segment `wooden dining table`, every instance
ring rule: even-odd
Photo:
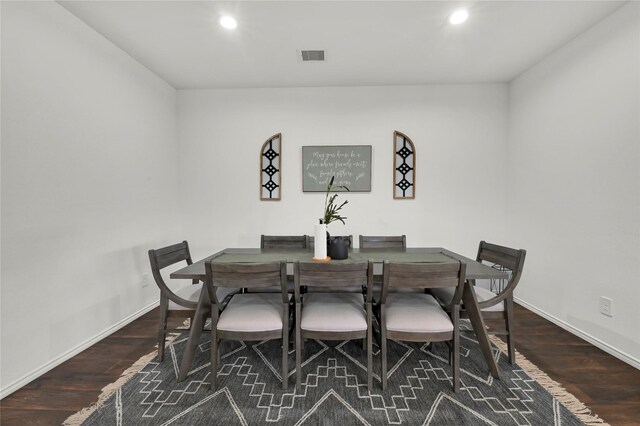
[[[508,279],[508,273],[488,266],[444,248],[434,247],[420,247],[416,248],[351,249],[346,260],[330,260],[334,262],[353,262],[371,259],[374,263],[374,275],[381,277],[383,261],[412,263],[423,262],[444,262],[456,260],[466,262],[466,272],[463,296],[463,302],[483,355],[492,376],[499,379],[499,371],[491,347],[483,318],[478,307],[478,302],[470,280],[483,279]],[[200,280],[202,286],[206,277],[205,263],[210,260],[227,263],[257,263],[283,260],[287,262],[288,274],[292,275],[294,261],[312,261],[313,249],[271,249],[249,248],[227,248],[199,261],[171,273],[170,277],[174,279],[183,279]],[[178,381],[182,381],[187,377],[198,346],[207,314],[211,309],[207,291],[201,291],[197,309],[190,330],[189,337],[178,375]]]

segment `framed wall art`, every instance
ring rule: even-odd
[[[394,131],[393,147],[394,151],[393,176],[394,176],[393,189],[393,199],[415,199],[416,155],[415,145],[408,136],[398,131]]]
[[[281,149],[282,147],[282,135],[278,133],[269,138],[262,146],[260,153],[260,199],[264,201],[279,201],[281,198],[281,181],[282,159]]]
[[[338,186],[345,186],[352,192],[371,192],[372,149],[371,145],[343,145],[339,146],[302,146],[302,176],[304,192],[325,192],[331,177],[335,176],[334,184],[335,192],[346,191]]]

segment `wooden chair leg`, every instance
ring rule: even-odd
[[[363,351],[366,350],[367,346],[367,340],[365,336],[362,340],[362,349]],[[366,292],[366,288],[367,287],[363,286],[363,292],[367,293]],[[368,307],[366,307],[367,304],[365,303],[365,308],[368,309]]]
[[[288,388],[288,359],[289,337],[289,315],[288,304],[283,307],[284,311],[283,316],[282,345],[282,389],[285,390]]]
[[[367,379],[368,389],[370,393],[372,390],[372,382],[373,384],[372,375],[372,345],[373,341],[372,330],[373,329],[372,322],[372,307],[371,303],[366,303],[367,317],[367,334],[366,338],[367,346]]]
[[[458,392],[460,387],[460,361],[459,357],[460,349],[460,342],[459,319],[459,306],[456,306],[453,310],[453,321],[454,325],[453,336],[452,364],[453,374],[453,386],[454,392]]]
[[[513,365],[516,361],[513,333],[514,322],[513,315],[513,298],[510,294],[505,300],[505,311],[506,316],[505,320],[506,324],[507,341],[508,349],[509,362]]]
[[[373,358],[372,349],[372,331],[370,327],[367,332],[368,335],[367,340],[367,377],[368,389],[370,393],[373,389],[372,368],[372,356]]]
[[[299,389],[301,388],[301,371],[302,345],[303,345],[301,333],[300,320],[301,309],[300,304],[297,303],[295,312],[296,318],[295,328],[296,360],[296,388]]]
[[[161,294],[160,299],[160,315],[158,335],[158,357],[159,361],[163,361],[164,355],[165,344],[166,336],[167,320],[168,312],[168,300],[165,296]]]
[[[375,340],[379,347],[381,347],[381,329],[380,327],[376,333],[375,328],[373,331],[373,336]],[[381,324],[380,315],[379,309],[377,309],[374,304],[373,310],[374,314],[374,316],[379,325]]]
[[[211,390],[215,390],[217,385],[217,376],[219,357],[219,353],[217,333],[217,309],[213,309],[214,314],[212,314],[211,329],[211,352],[210,356],[211,366],[211,377],[210,381],[211,385]]]
[[[291,313],[292,319],[292,327],[289,327],[289,318],[287,318],[287,327],[289,335],[288,335],[292,350],[295,349],[295,333],[296,315],[295,304],[290,303],[289,308]]]
[[[382,386],[383,392],[387,387],[387,342],[385,318],[384,307],[381,313],[381,322],[380,326],[381,330],[381,349],[382,355],[381,368],[381,372]]]
[[[161,363],[162,362],[164,358],[164,349],[166,338],[166,334],[164,330],[160,330],[158,334],[158,359]]]

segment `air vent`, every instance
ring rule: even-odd
[[[325,61],[325,51],[323,50],[302,50],[300,51],[301,57],[303,62],[312,61]]]

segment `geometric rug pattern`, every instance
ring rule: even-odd
[[[204,332],[191,371],[183,383],[176,380],[188,334],[179,335],[167,349],[164,362],[151,361],[135,374],[81,424],[88,425],[464,425],[583,425],[581,421],[518,366],[509,364],[507,357],[495,347],[493,352],[501,374],[500,381],[490,376],[472,331],[461,334],[461,387],[458,393],[452,391],[452,374],[448,361],[448,347],[445,343],[423,344],[389,341],[388,389],[382,392],[380,380],[380,350],[374,342],[374,390],[370,393],[367,388],[366,355],[361,341],[329,342],[310,340],[306,341],[302,387],[295,390],[295,354],[290,350],[289,390],[283,391],[280,384],[281,364],[280,341],[250,342],[222,342],[220,368],[218,374],[218,387],[214,392],[209,389],[209,334]]]

